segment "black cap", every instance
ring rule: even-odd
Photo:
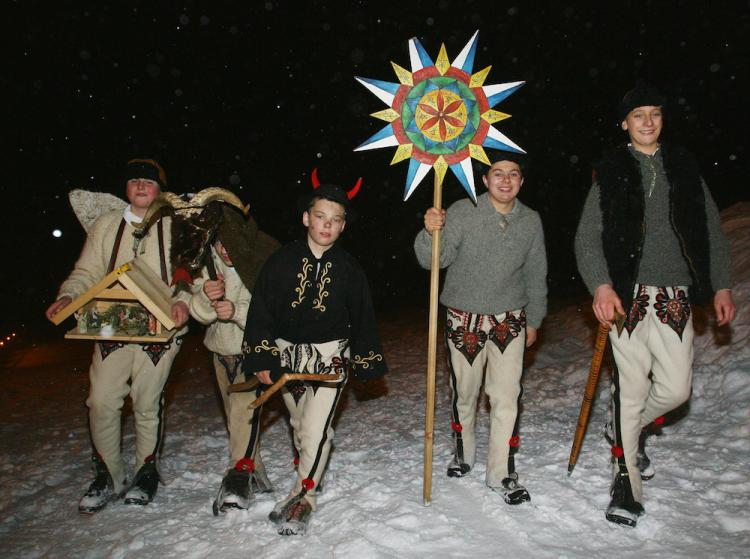
[[[123,173],[123,178],[124,182],[134,179],[143,178],[155,181],[164,189],[167,183],[166,176],[164,170],[159,163],[152,159],[131,159],[127,164]]]
[[[301,213],[308,211],[313,200],[318,198],[332,201],[340,204],[344,207],[346,220],[352,222],[356,217],[356,213],[352,207],[351,202],[346,192],[338,186],[330,184],[323,184],[307,193],[298,199],[298,208]]]
[[[634,88],[628,91],[623,97],[618,106],[617,113],[619,123],[625,120],[627,116],[633,109],[643,106],[656,106],[663,107],[666,101],[665,97],[661,93],[658,89],[651,85],[641,81],[639,81]]]
[[[506,151],[507,150],[489,149],[485,148],[485,152],[490,162],[490,167],[494,164],[501,161],[508,161],[515,162],[520,168],[522,173],[526,174],[529,164],[529,155],[525,153]],[[481,174],[486,174],[487,170]]]

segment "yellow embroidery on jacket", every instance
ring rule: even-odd
[[[307,278],[309,272],[312,268],[312,264],[310,264],[308,258],[303,258],[302,263],[303,261],[302,271],[296,275],[300,281],[299,286],[294,289],[298,296],[297,300],[292,302],[290,307],[294,308],[301,303],[304,299],[304,293],[307,286],[311,285],[311,283]]]
[[[372,351],[370,351],[368,356],[364,357],[358,356],[360,355],[355,355],[352,360],[356,365],[366,369],[370,368],[371,362],[378,361],[382,361],[384,357],[380,354],[376,354]]]
[[[274,345],[270,345],[270,343],[268,340],[264,339],[257,345],[253,348],[255,353],[259,353],[262,351],[270,351],[272,355],[279,355],[279,351],[278,347]]]
[[[313,309],[321,311],[319,312],[325,312],[326,307],[323,303],[324,298],[328,296],[329,292],[325,288],[327,284],[332,283],[328,273],[331,267],[331,262],[327,262],[324,267],[320,277],[319,283],[318,298],[313,300]]]

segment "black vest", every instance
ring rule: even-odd
[[[645,232],[644,195],[640,165],[627,146],[623,145],[611,152],[595,165],[596,179],[600,188],[600,201],[603,228],[602,239],[604,254],[614,289],[622,301],[625,311],[629,310],[639,267]],[[694,304],[702,305],[709,301],[711,296],[709,240],[703,190],[698,166],[693,156],[686,150],[678,146],[662,146],[660,148],[669,185],[670,221],[679,241],[691,275],[690,299]]]

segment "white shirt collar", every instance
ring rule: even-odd
[[[131,225],[133,224],[137,224],[142,222],[142,218],[134,214],[131,209],[131,205],[128,205],[125,209],[123,214],[123,218],[125,219],[127,223]]]

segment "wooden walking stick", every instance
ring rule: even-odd
[[[262,405],[272,396],[284,386],[287,382],[295,380],[311,380],[323,382],[334,382],[341,379],[340,374],[318,374],[296,373],[285,373],[273,384],[268,388],[256,399],[249,405],[249,409],[256,409]]]
[[[437,58],[433,61],[417,38],[409,39],[410,71],[392,62],[398,83],[359,77],[355,79],[390,107],[370,115],[388,123],[354,150],[359,151],[397,146],[391,165],[409,159],[404,196],[406,201],[432,168],[435,172],[433,207],[441,208],[443,178],[449,168],[476,205],[472,158],[491,165],[483,146],[518,153],[526,152],[491,125],[510,116],[492,108],[524,85],[523,81],[483,85],[491,67],[472,73],[477,47],[478,30],[451,63],[443,44]],[[425,506],[431,502],[433,432],[435,395],[440,238],[439,231],[432,234],[432,249],[428,341],[423,494]]]
[[[592,403],[599,377],[607,340],[611,325],[599,323],[592,361],[580,411],[577,425],[568,463],[568,476],[570,476],[577,462],[587,427]],[[615,318],[618,332],[622,331],[624,317],[616,313]]]

